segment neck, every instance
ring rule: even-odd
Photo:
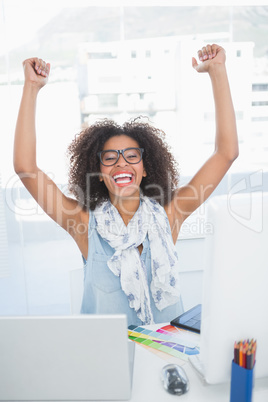
[[[115,207],[117,209],[125,224],[127,226],[130,221],[138,209],[140,204],[140,197],[138,196],[136,197],[129,197],[125,198],[121,197],[115,197],[111,198],[111,202]]]

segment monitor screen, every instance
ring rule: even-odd
[[[200,352],[200,357],[203,364],[205,377],[208,383],[217,383],[230,380],[234,346],[235,341],[253,338],[257,340],[257,348],[255,373],[256,377],[263,377],[268,376],[268,239],[268,193],[258,192],[239,194],[230,194],[212,197],[206,204],[206,219],[213,231],[205,237],[205,266],[203,292]]]

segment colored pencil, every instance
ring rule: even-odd
[[[239,343],[235,342],[234,349],[234,362],[237,364],[239,364]]]
[[[243,367],[243,355],[242,348],[243,344],[241,342],[239,349],[239,366]]]
[[[251,369],[254,367],[256,359],[256,355],[257,341],[252,338],[251,340],[247,339],[243,341],[241,340],[237,342],[235,340],[234,347],[234,362],[240,366],[247,369]]]
[[[253,355],[250,350],[249,352],[248,350],[247,355],[247,361],[246,368],[248,369],[252,369],[253,367]]]

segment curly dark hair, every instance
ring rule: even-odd
[[[143,195],[153,198],[163,206],[169,203],[172,199],[175,191],[178,186],[179,175],[177,163],[170,151],[169,147],[165,141],[165,134],[163,131],[143,122],[139,118],[125,123],[121,126],[113,121],[108,119],[101,120],[83,130],[80,134],[76,135],[74,139],[68,147],[68,154],[70,158],[69,181],[69,189],[72,193],[85,209],[93,210],[101,203],[109,198],[109,194],[104,182],[99,180],[100,172],[100,163],[97,153],[102,150],[105,143],[108,139],[114,136],[126,135],[135,140],[139,145],[139,147],[144,148],[143,159],[144,166],[147,176],[143,178],[140,186]]]

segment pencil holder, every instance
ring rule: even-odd
[[[254,369],[247,369],[240,366],[232,361],[231,381],[230,402],[251,402],[252,400],[253,377]]]

